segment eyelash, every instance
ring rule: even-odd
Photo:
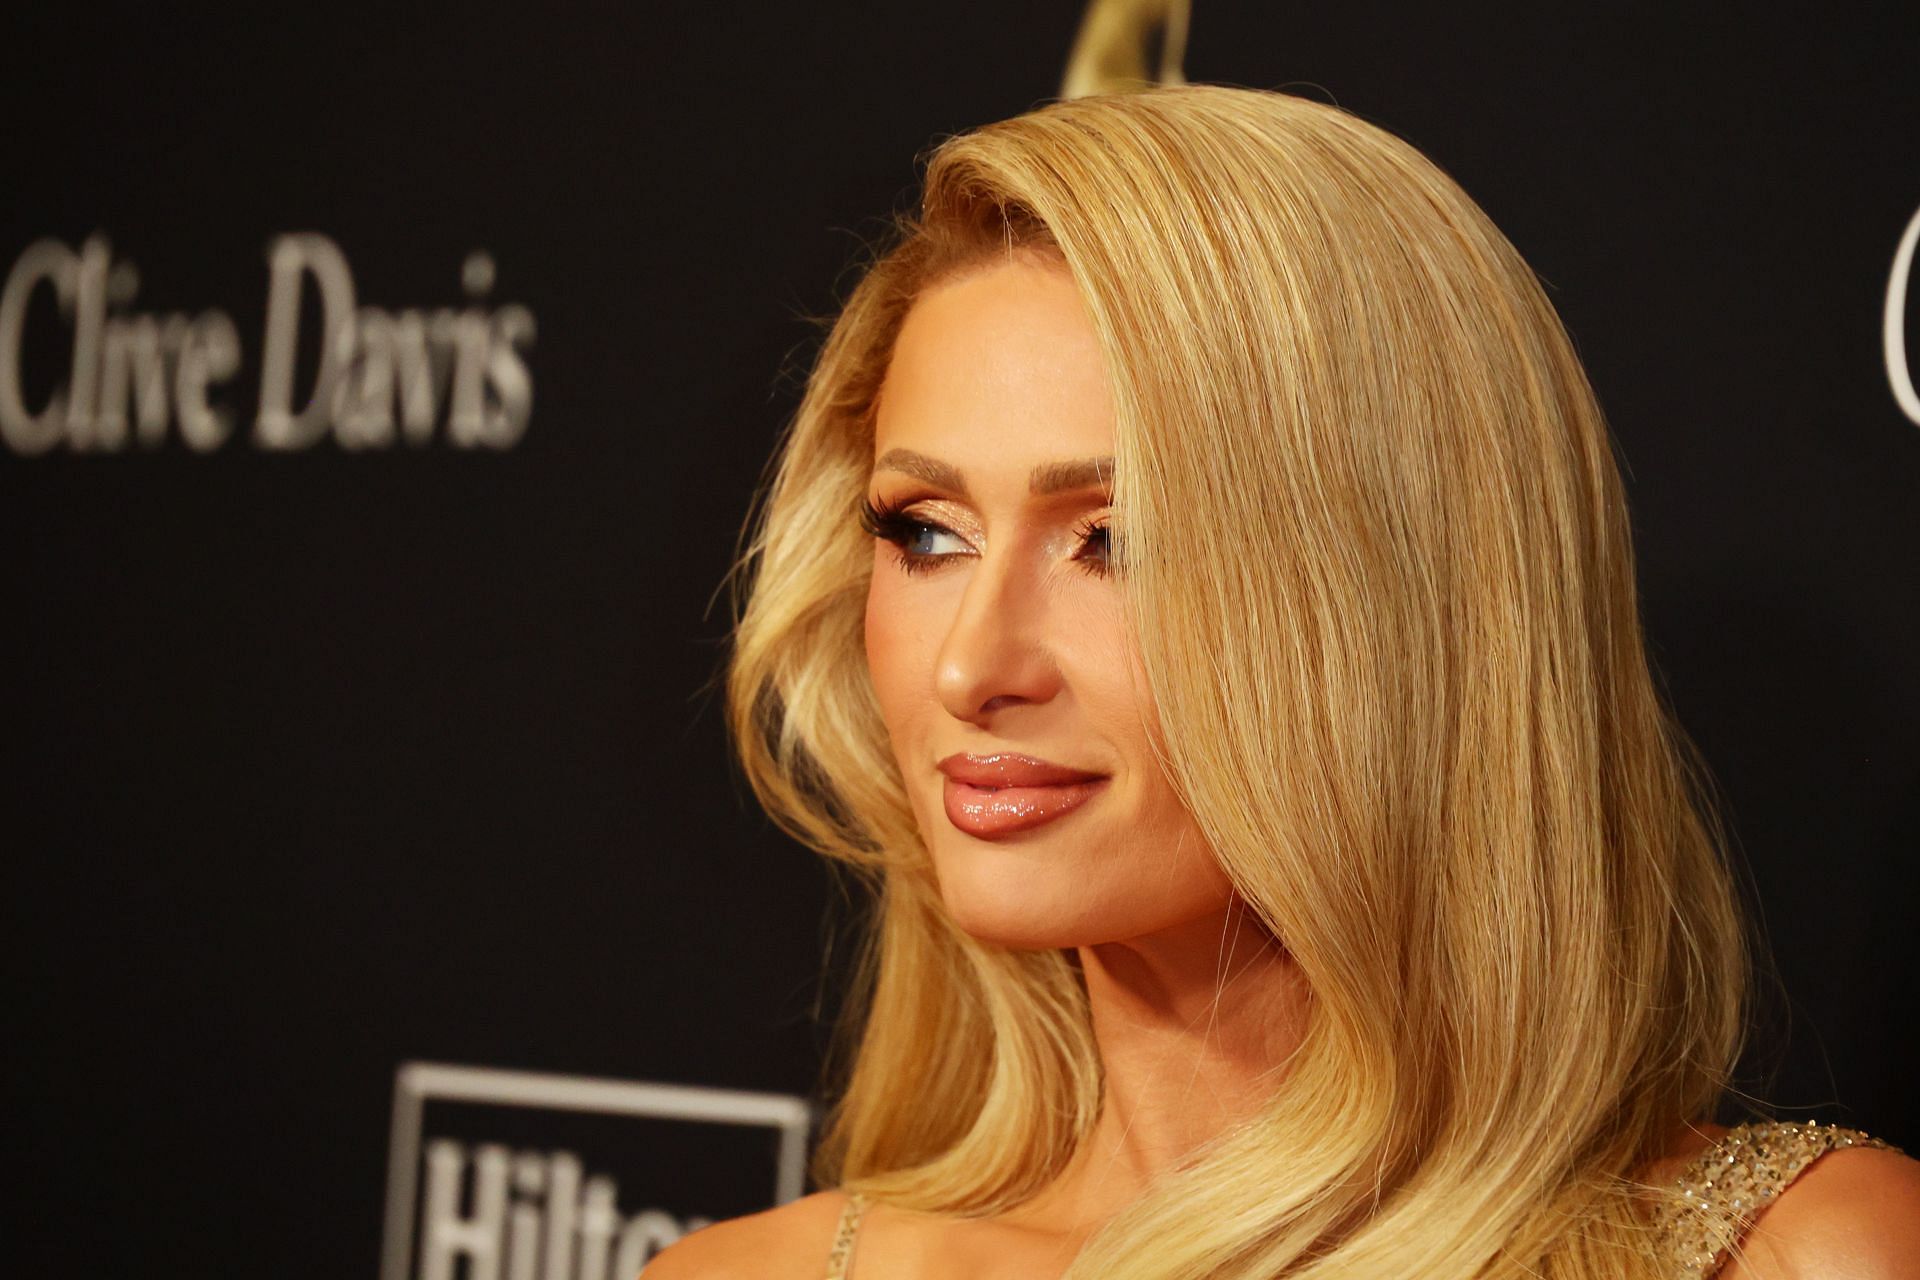
[[[907,544],[926,529],[957,536],[953,531],[935,522],[914,518],[905,514],[905,504],[876,503],[863,497],[859,510],[859,523],[868,534],[893,544],[895,561],[908,575],[929,572],[960,553],[916,553],[907,550]],[[1083,546],[1098,535],[1106,546],[1102,557],[1083,560],[1092,576],[1107,577],[1112,570],[1112,538],[1107,524],[1082,519],[1073,529]]]

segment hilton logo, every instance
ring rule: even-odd
[[[402,1066],[396,1077],[381,1280],[631,1280],[658,1250],[715,1219],[795,1199],[801,1194],[812,1111],[801,1097],[417,1063]],[[622,1179],[640,1191],[623,1207]]]

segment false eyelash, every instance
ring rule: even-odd
[[[905,544],[921,530],[929,528],[951,533],[945,527],[930,521],[918,520],[904,514],[904,505],[885,503],[877,505],[863,496],[859,509],[859,523],[868,534],[892,544],[894,561],[908,574],[930,571],[951,554],[917,555],[907,551]]]
[[[1096,534],[1105,535],[1106,553],[1103,558],[1087,560],[1088,571],[1099,577],[1106,577],[1112,572],[1117,563],[1118,546],[1109,524],[1088,519],[1083,519],[1075,525],[1074,532],[1084,546]],[[1075,559],[1080,560],[1080,556],[1076,554]]]
[[[893,540],[910,531],[916,522],[910,521],[902,514],[903,507],[884,503],[877,505],[870,499],[863,497],[859,505],[858,516],[860,526],[868,535]]]

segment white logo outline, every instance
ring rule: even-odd
[[[409,1280],[421,1155],[423,1109],[428,1100],[531,1107],[672,1120],[771,1127],[780,1134],[776,1160],[775,1204],[784,1204],[803,1194],[807,1146],[815,1118],[811,1105],[794,1095],[411,1061],[396,1070],[389,1145],[387,1199],[382,1245],[381,1280]]]

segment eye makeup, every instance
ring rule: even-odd
[[[964,542],[960,535],[940,523],[910,515],[907,510],[913,503],[895,503],[863,497],[858,508],[858,520],[864,531],[893,545],[895,561],[908,575],[928,572],[955,558],[971,553],[966,551],[937,552],[926,549],[926,543],[944,536]],[[1085,566],[1087,572],[1096,577],[1105,577],[1114,569],[1109,527],[1103,518],[1088,517],[1077,522],[1073,531],[1080,547],[1071,558]]]
[[[957,539],[958,535],[943,525],[906,515],[907,504],[895,504],[863,497],[858,512],[860,525],[869,534],[893,545],[895,562],[906,572],[912,574],[927,572],[960,552],[933,552],[920,549],[923,540],[943,534]]]

